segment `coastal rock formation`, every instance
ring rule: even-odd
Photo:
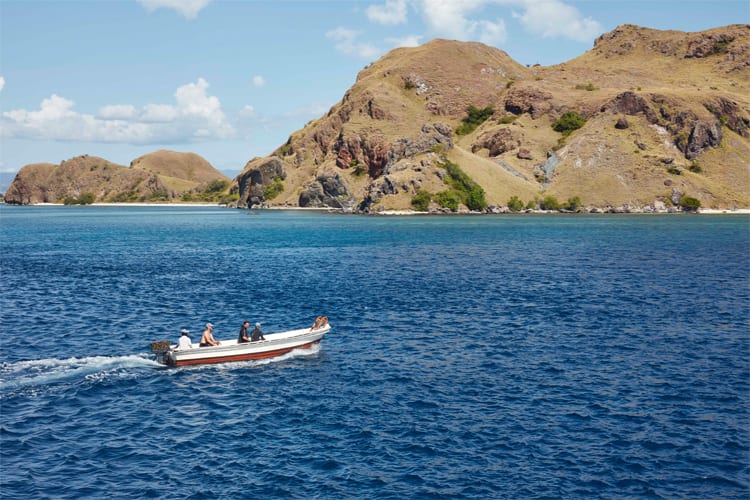
[[[240,197],[237,203],[238,207],[245,207],[250,208],[261,205],[265,202],[265,189],[278,179],[282,180],[286,178],[286,174],[284,170],[282,161],[277,157],[272,157],[267,159],[263,159],[259,162],[251,161],[243,172],[237,176],[235,180],[238,184],[239,188]]]
[[[322,173],[312,182],[306,185],[299,197],[299,206],[313,208],[327,207],[340,208],[350,208],[353,203],[350,191],[342,176],[337,173]]]

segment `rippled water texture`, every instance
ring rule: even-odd
[[[750,493],[750,219],[743,216],[513,216],[380,218],[297,212],[246,212],[213,208],[101,207],[0,207],[2,341],[0,355],[0,491],[3,498],[141,497],[146,498],[503,498],[578,497],[747,498]],[[334,329],[317,348],[272,360],[172,369],[156,366],[148,352],[149,341],[175,339],[181,327],[190,329],[195,342],[207,320],[215,324],[217,338],[235,338],[242,320],[261,321],[265,332],[304,327],[320,314],[328,314]]]

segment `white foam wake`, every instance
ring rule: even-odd
[[[111,374],[132,368],[155,367],[160,365],[143,354],[122,356],[96,356],[77,358],[31,360],[0,364],[0,391],[14,390],[26,387],[42,386],[59,383],[83,380],[96,380],[106,378]]]

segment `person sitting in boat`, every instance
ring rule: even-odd
[[[250,322],[248,321],[244,321],[240,330],[238,339],[237,343],[246,343],[251,341],[251,339],[248,335],[248,329]]]
[[[200,347],[216,346],[220,345],[220,342],[214,339],[212,332],[214,326],[210,323],[206,323],[206,328],[203,333],[201,339],[200,343]]]
[[[189,331],[185,329],[181,329],[181,336],[179,340],[177,349],[180,350],[193,348],[191,340],[189,336]]]
[[[261,325],[260,323],[256,323],[254,328],[252,332],[251,333],[251,341],[265,340],[265,338],[262,333],[261,330]]]

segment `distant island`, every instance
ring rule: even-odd
[[[33,164],[22,167],[4,195],[6,203],[21,204],[77,202],[164,202],[206,200],[240,208],[275,207],[327,207],[354,213],[387,213],[410,211],[436,213],[547,210],[603,212],[649,212],[747,209],[750,205],[750,25],[732,25],[694,33],[656,30],[625,24],[597,38],[592,49],[570,61],[555,66],[523,66],[498,49],[480,43],[434,40],[418,47],[395,49],[361,71],[356,82],[327,114],[295,132],[269,156],[251,159],[234,179],[229,179],[196,154],[159,151],[140,157],[126,167],[86,155],[54,164]]]
[[[83,155],[62,162],[58,165],[46,163],[32,164],[23,167],[5,193],[5,202],[11,204],[61,203],[66,204],[91,204],[95,202],[108,202],[113,203],[136,202],[164,203],[173,201],[231,203],[240,198],[236,192],[231,193],[231,180],[197,154],[161,150],[140,157],[132,161],[129,168],[95,156]]]

